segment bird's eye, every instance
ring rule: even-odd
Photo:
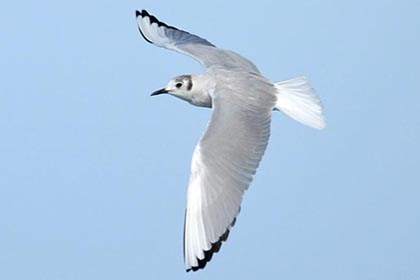
[[[176,83],[175,87],[176,85],[176,88],[181,88],[182,87],[182,83]]]

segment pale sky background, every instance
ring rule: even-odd
[[[0,280],[109,279],[321,279],[381,279],[420,279],[420,30],[420,1],[267,1],[114,1],[1,1],[0,11]],[[251,59],[269,79],[277,81],[301,75],[307,76],[323,100],[329,126],[323,132],[307,128],[279,113],[274,114],[270,143],[254,181],[245,196],[241,213],[228,241],[203,272],[185,274],[182,253],[183,218],[192,152],[208,121],[212,110],[195,107],[169,96],[152,98],[148,95],[176,75],[202,72],[201,66],[186,56],[158,48],[145,42],[137,30],[134,11],[144,8],[165,22],[199,35],[218,46],[235,51]]]

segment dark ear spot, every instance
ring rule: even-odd
[[[187,84],[187,89],[188,91],[192,89],[193,83],[192,85],[192,80],[190,79],[188,79]]]

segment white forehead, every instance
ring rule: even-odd
[[[177,83],[181,83],[186,85],[190,85],[192,83],[192,79],[190,75],[181,75],[183,76],[178,76],[174,78],[169,81],[168,86],[171,87],[175,86]]]

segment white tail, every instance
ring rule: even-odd
[[[283,112],[287,115],[299,122],[308,126],[319,129],[322,129],[326,127],[326,123],[321,102],[319,98],[305,77],[298,77],[292,79],[276,83],[275,84],[277,91],[277,100],[275,109]]]

